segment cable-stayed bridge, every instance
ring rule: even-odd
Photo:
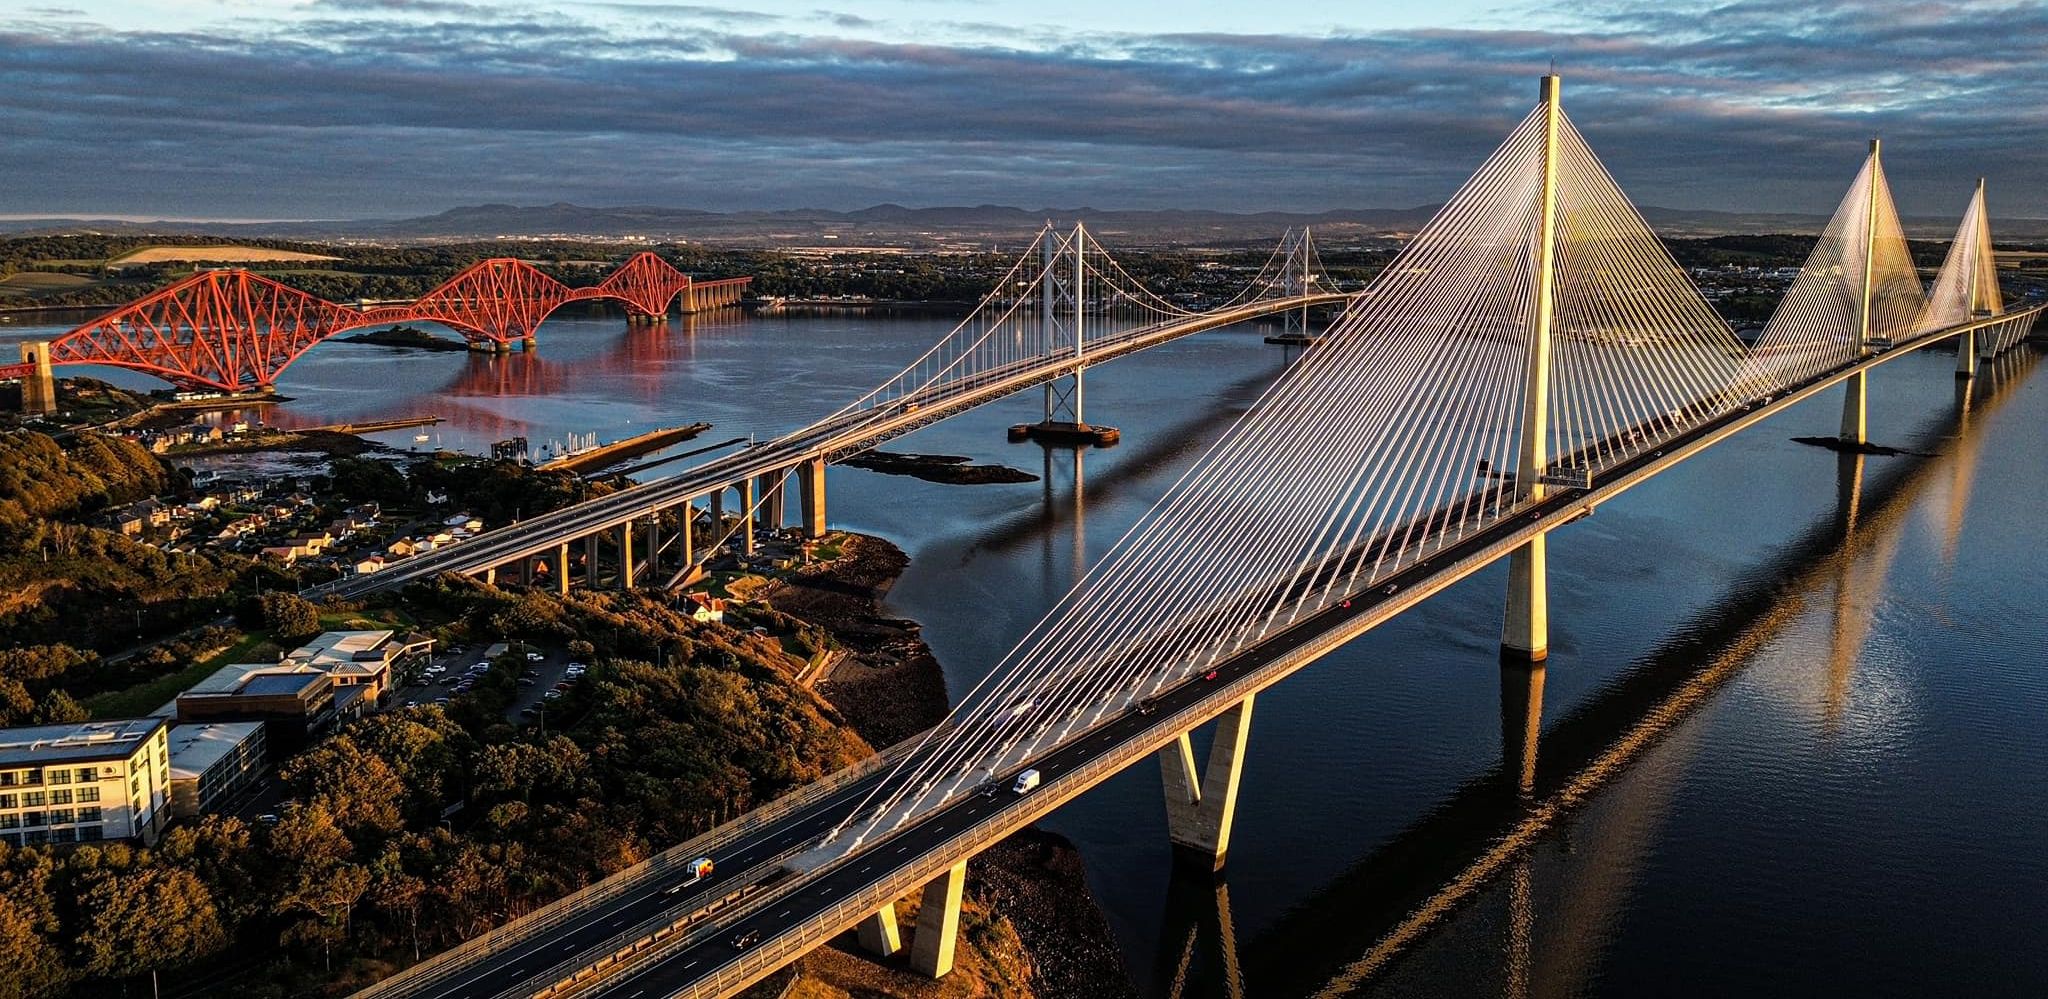
[[[1959,378],[2024,339],[2044,307],[2006,311],[1998,293],[1980,184],[1931,295],[1923,292],[1900,233],[1876,144],[1778,312],[1754,345],[1741,343],[1692,286],[1563,113],[1556,76],[1544,78],[1540,104],[1335,324],[1170,491],[929,733],[368,991],[376,996],[729,996],[850,927],[880,954],[903,947],[894,903],[922,894],[909,965],[935,977],[950,971],[967,859],[1141,758],[1159,756],[1171,836],[1183,855],[1212,870],[1223,865],[1255,695],[1432,594],[1503,558],[1511,562],[1502,654],[1511,661],[1536,662],[1547,652],[1546,535],[1732,434],[1836,386],[1844,386],[1840,448],[1864,450],[1869,371],[1911,350],[1956,342]],[[1188,733],[1216,720],[1209,760],[1198,767]],[[712,878],[689,880],[682,861],[701,852],[719,860]]]
[[[318,592],[354,597],[452,571],[492,576],[506,570],[567,592],[574,544],[584,545],[585,579],[597,579],[600,560],[614,585],[688,580],[710,554],[734,542],[753,552],[757,529],[783,526],[788,485],[798,486],[800,523],[811,538],[825,534],[825,466],[961,412],[1033,387],[1045,386],[1045,427],[1085,430],[1083,380],[1086,368],[1170,341],[1235,323],[1348,301],[1346,294],[1327,288],[1321,264],[1305,231],[1288,233],[1249,283],[1231,301],[1200,311],[1186,309],[1144,288],[1079,224],[1066,233],[1046,226],[977,309],[922,355],[884,383],[804,428],[660,479],[485,534],[461,545],[402,561],[385,570],[319,587]]]

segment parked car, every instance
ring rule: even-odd
[[[527,662],[541,662],[545,660],[544,654],[536,652],[528,652],[524,655]]]
[[[516,681],[519,686],[524,687],[530,687],[536,685],[537,681],[531,677],[522,676]]]

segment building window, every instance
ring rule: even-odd
[[[77,768],[76,775],[77,781],[81,783],[92,783],[98,779],[95,769],[90,767]]]
[[[0,814],[0,829],[14,829],[20,827],[20,815],[9,813],[7,814]]]
[[[42,783],[43,777],[43,771],[39,768],[31,768],[24,772],[24,783],[30,785],[37,785]]]
[[[47,797],[47,793],[42,791],[32,791],[23,793],[23,805],[30,807],[35,807],[44,805]]]
[[[23,845],[39,845],[47,842],[49,835],[48,830],[34,830],[23,833]]]
[[[104,835],[103,828],[98,825],[80,827],[77,831],[77,839],[81,842],[101,841]]]
[[[98,806],[92,806],[78,809],[78,822],[100,822],[102,818],[102,809]]]
[[[69,804],[72,800],[72,791],[68,788],[49,791],[49,800],[51,804]]]
[[[17,771],[0,771],[0,787],[6,787],[17,786],[20,782],[20,773]]]
[[[53,825],[68,824],[73,821],[74,815],[72,808],[50,810],[48,824]]]
[[[95,802],[100,800],[100,789],[95,786],[79,788],[76,792],[76,800],[80,802]]]
[[[55,785],[68,785],[71,781],[71,771],[60,768],[52,768],[47,773],[48,783]]]
[[[0,794],[0,809],[8,809],[18,807],[19,797],[17,794],[7,793],[5,794]]]
[[[45,813],[40,811],[30,811],[22,813],[22,823],[24,827],[32,827],[45,825]]]

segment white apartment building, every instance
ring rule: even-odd
[[[0,729],[0,841],[14,846],[130,839],[153,844],[171,818],[167,719],[153,717]]]

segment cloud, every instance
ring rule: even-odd
[[[804,21],[698,5],[589,4],[568,10],[493,7],[487,16],[451,0],[323,0],[298,17],[220,30],[130,31],[45,20],[0,35],[0,154],[0,212],[85,211],[236,216],[395,216],[479,201],[641,203],[720,208],[958,203],[1291,209],[1409,205],[1442,199],[1531,105],[1537,77],[1554,58],[1567,79],[1567,109],[1639,203],[1735,210],[1827,211],[1856,168],[1867,136],[1883,133],[1894,188],[1908,214],[1954,214],[1979,172],[1990,175],[1999,214],[2047,216],[2047,87],[2032,63],[2048,46],[2048,10],[2037,4],[1818,4],[1752,0],[1706,5],[1600,5],[1512,30],[1438,29],[1324,36],[1011,32],[965,25],[896,33],[865,15],[818,11]]]

